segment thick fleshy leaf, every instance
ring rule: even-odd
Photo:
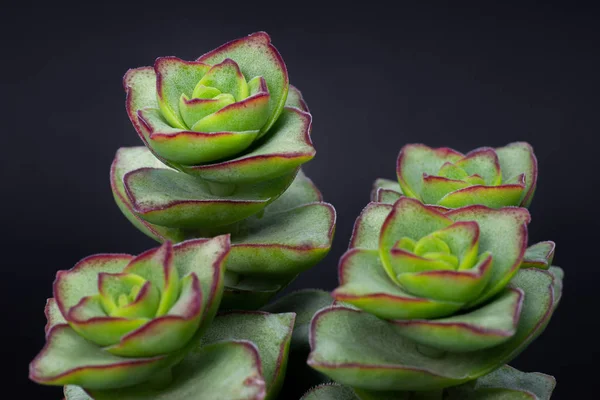
[[[269,117],[269,93],[262,92],[236,103],[227,106],[212,114],[206,116],[195,123],[191,128],[194,132],[215,132],[230,131],[234,132],[257,131],[263,126]]]
[[[476,352],[458,353],[449,352],[432,357],[431,352],[417,345],[411,340],[398,335],[393,323],[384,321],[370,314],[342,307],[334,307],[317,312],[311,325],[311,353],[308,364],[341,383],[365,389],[384,390],[430,390],[459,384],[487,374],[515,357],[544,330],[554,310],[556,293],[554,289],[559,287],[559,276],[537,269],[525,269],[518,272],[511,284],[525,293],[517,331],[509,340],[497,346]]]
[[[127,359],[112,355],[104,351],[99,347],[83,338],[67,325],[57,325],[49,331],[46,345],[37,357],[30,363],[30,378],[36,382],[51,385],[59,385],[74,384],[92,388],[113,388],[131,385],[144,380],[165,367],[168,358],[162,357]]]
[[[157,225],[181,228],[200,228],[207,225],[212,226],[226,225],[243,219],[262,210],[267,204],[281,194],[291,183],[295,177],[296,171],[269,181],[264,181],[251,185],[241,185],[233,188],[234,192],[226,197],[213,194],[211,186],[205,182],[188,175],[164,169],[143,168],[127,173],[124,177],[126,191],[135,211],[147,221]]]
[[[469,182],[430,175],[428,175],[423,177],[421,196],[422,201],[427,204],[437,204],[440,200],[450,193],[470,186]]]
[[[294,292],[292,292],[282,297],[262,308],[262,310],[272,313],[281,313],[292,312],[296,314],[293,332],[291,342],[291,350],[309,350],[308,338],[310,322],[314,314],[319,310],[325,307],[332,305],[334,300],[329,293],[322,290],[312,289],[304,289]]]
[[[99,299],[103,308],[109,315],[114,317],[137,318],[153,318],[157,312],[160,300],[160,290],[140,276],[135,274],[121,273],[115,274],[101,273],[98,275],[99,293],[100,291]]]
[[[315,387],[309,390],[300,400],[361,400],[354,392],[351,388],[335,384],[323,384]]]
[[[294,107],[299,109],[305,112],[310,112],[308,107],[299,89],[292,85],[289,85],[289,89],[287,98],[285,103],[285,107]]]
[[[265,79],[271,96],[269,101],[270,117],[261,130],[261,135],[268,132],[278,118],[282,111],[288,94],[289,80],[286,67],[278,51],[271,43],[270,37],[264,32],[257,32],[246,37],[229,42],[198,58],[198,61],[212,65],[219,63],[228,58],[234,60],[247,80],[260,76]]]
[[[332,294],[335,299],[345,302],[385,319],[400,319],[433,318],[449,315],[461,308],[462,303],[443,301],[416,297],[403,290],[394,282],[390,279],[383,268],[377,252],[372,250],[354,249],[347,252],[340,261],[339,271],[340,285]]]
[[[519,202],[524,190],[524,186],[517,184],[509,184],[497,186],[483,186],[479,185],[466,187],[447,194],[438,201],[437,204],[444,207],[453,208],[465,207],[474,204],[483,205],[493,208],[497,208],[511,206],[518,206]]]
[[[185,276],[191,274],[196,275],[200,284],[200,291],[202,294],[202,306],[203,310],[202,325],[200,330],[196,336],[199,336],[216,314],[223,294],[224,286],[225,264],[231,249],[231,244],[229,235],[223,235],[210,239],[195,239],[186,241],[178,244],[173,248],[175,265],[180,276]]]
[[[496,149],[500,164],[504,183],[505,182],[523,173],[525,174],[525,185],[526,185],[520,205],[528,207],[532,201],[537,182],[537,161],[532,148],[528,143],[522,142],[516,142]]]
[[[403,273],[398,276],[398,281],[405,290],[415,296],[460,303],[466,303],[477,298],[488,283],[493,269],[493,262],[491,254],[483,254],[478,264],[471,269],[459,271],[449,270],[437,270],[421,272]]]
[[[211,400],[263,400],[265,396],[265,383],[262,373],[260,356],[255,345],[247,341],[227,341],[206,346],[190,352],[184,360],[173,368],[172,380],[166,387],[154,387],[148,383],[116,390],[90,390],[90,395],[96,400],[203,400],[209,396]],[[76,400],[68,397],[66,400]]]
[[[447,389],[448,400],[461,400],[466,398],[474,400],[550,400],[551,396],[556,384],[555,378],[549,375],[538,373],[525,373],[517,370],[507,365],[501,367],[493,372],[467,384]]]
[[[175,128],[183,129],[187,128],[181,117],[179,109],[179,101],[182,93],[191,98],[195,87],[202,77],[209,71],[210,67],[202,62],[186,61],[180,59],[176,57],[162,57],[155,61],[154,68],[156,75],[156,93],[160,109],[164,117],[169,124]]]
[[[235,103],[235,98],[230,94],[224,92],[213,97],[205,98],[194,98],[190,99],[186,95],[182,94],[180,98],[179,107],[181,116],[187,126],[191,127],[199,120],[231,104]]]
[[[262,369],[267,391],[267,399],[274,399],[279,391],[285,375],[289,349],[295,317],[294,313],[278,314],[272,314],[256,311],[240,311],[221,314],[216,317],[202,339],[203,345],[232,340],[247,340],[257,345],[262,365]]]
[[[336,219],[335,210],[331,204],[321,202],[308,204],[278,213],[270,213],[261,218],[250,218],[239,225],[238,230],[231,236],[234,246],[227,266],[228,270],[243,274],[294,275],[307,269],[314,265],[327,255],[331,247],[333,238]]]
[[[195,86],[192,95],[197,98],[199,92],[198,88],[216,88],[222,93],[230,94],[234,97],[235,101],[240,101],[249,96],[249,90],[248,85],[236,62],[226,57],[222,62],[211,67]]]
[[[118,343],[122,337],[146,324],[150,318],[138,318],[108,317],[98,295],[84,297],[76,306],[72,307],[66,317],[69,324],[77,333],[99,346],[109,346]]]
[[[533,245],[527,248],[520,268],[533,268],[548,269],[552,263],[554,257],[555,247],[555,243],[551,241],[544,241]]]
[[[195,334],[201,321],[203,309],[202,304],[202,294],[198,278],[194,273],[182,278],[179,297],[175,303],[168,311],[166,315],[156,318],[140,328],[124,336],[118,344],[106,348],[106,352],[125,357],[148,357],[171,353],[184,347],[192,338]]]
[[[444,214],[454,221],[475,221],[479,226],[480,233],[479,246],[479,253],[490,252],[493,258],[492,275],[487,287],[474,304],[479,304],[495,295],[503,289],[518,270],[524,255],[527,244],[527,225],[530,220],[529,212],[523,208],[509,207],[496,210],[483,206],[478,205],[461,208]]]
[[[444,241],[449,247],[452,254],[458,257],[459,263],[459,270],[465,270],[473,267],[478,260],[479,240],[480,233],[478,224],[473,221],[466,221],[462,222],[457,222],[442,230],[435,232],[434,236]]]
[[[167,242],[158,248],[149,250],[141,254],[134,259],[125,267],[124,272],[138,275],[149,281],[160,291],[161,297],[159,305],[155,316],[161,316],[166,314],[177,300],[180,288],[179,281],[179,275],[174,265],[172,244]]]
[[[483,180],[485,185],[490,186],[494,186],[499,185],[502,181],[502,174],[498,157],[494,149],[487,147],[483,147],[470,152],[462,159],[456,162],[455,165],[463,169],[469,176],[476,175],[480,176]]]
[[[60,311],[56,302],[54,298],[47,299],[47,300],[44,312],[47,320],[47,323],[44,329],[46,334],[55,326],[61,324],[66,324],[67,322]]]
[[[283,194],[265,208],[265,215],[267,215],[289,210],[301,206],[311,203],[323,201],[323,197],[319,190],[309,177],[307,177],[302,170],[300,170],[293,182]]]
[[[389,276],[393,281],[398,282],[397,275],[403,272],[401,265],[396,263],[396,259],[392,255],[391,250],[395,247],[398,240],[405,237],[414,240],[418,240],[436,231],[446,228],[452,224],[452,220],[435,210],[422,204],[420,201],[407,197],[403,197],[394,204],[381,229],[379,237],[379,246],[380,256],[385,269]]]
[[[205,132],[199,132],[187,129],[173,128],[166,123],[161,115],[160,110],[153,108],[146,108],[138,111],[138,119],[141,129],[141,134],[148,146],[161,158],[184,165],[192,165],[210,162],[233,156],[248,148],[258,135],[258,130],[250,130],[233,132],[225,130],[213,131],[209,133]]]
[[[98,295],[98,274],[103,272],[108,273],[121,273],[127,265],[134,257],[126,254],[100,254],[87,257],[78,262],[74,267],[66,271],[58,271],[53,286],[53,290],[57,304],[63,316],[67,316],[70,309],[76,305],[84,298],[90,296]]]
[[[431,320],[394,321],[400,334],[418,343],[438,349],[454,352],[466,352],[479,350],[495,346],[508,340],[515,334],[519,319],[523,300],[523,292],[516,289],[508,289],[489,303],[475,310],[462,314],[446,318]]]
[[[310,137],[312,119],[311,115],[296,108],[286,108],[270,131],[269,135],[259,142],[259,144],[250,151],[236,158],[216,163],[186,167],[182,165],[182,170],[189,174],[197,176],[210,181],[226,183],[251,183],[275,178],[292,172],[300,166],[313,158],[316,152],[312,144]]]
[[[161,165],[165,169],[169,168],[157,161],[145,147],[135,147],[131,148],[123,148],[118,151],[111,172],[111,183],[114,197],[121,210],[136,227],[154,239],[161,242],[168,240],[180,242],[194,233],[181,229],[164,227],[152,224],[142,219],[134,212],[130,201],[124,189],[122,178],[127,172],[146,167],[155,167]],[[305,204],[322,201],[322,196],[310,179],[300,172],[287,190],[278,198],[264,209],[265,216],[283,211],[287,211]],[[233,227],[223,227],[222,232],[235,232],[237,228]],[[300,236],[299,243],[304,239]]]
[[[370,202],[363,210],[355,222],[349,248],[361,248],[374,250],[379,249],[379,239],[382,227],[385,221],[392,209],[392,205]]]
[[[382,178],[378,178],[373,184],[370,200],[374,202],[389,204],[393,204],[402,196],[402,192],[399,185],[397,181]]]
[[[280,277],[279,280],[263,276],[243,276],[226,270],[226,276],[224,293],[219,309],[222,310],[256,310],[264,305],[285,287],[294,277]]]
[[[142,68],[131,69],[127,71],[123,78],[123,84],[126,94],[126,110],[129,118],[141,139],[145,141],[142,132],[143,128],[138,118],[138,110],[145,108],[159,108],[156,90],[156,75],[153,67],[140,67]]]
[[[355,388],[354,390],[361,400],[432,400],[436,399],[455,400],[549,400],[556,383],[554,377],[539,373],[523,373],[509,366],[505,365],[489,374],[470,382],[457,386],[435,391],[395,392],[369,391]]]
[[[422,144],[408,144],[403,147],[399,154],[397,162],[397,173],[400,186],[404,195],[414,198],[421,199],[421,194],[423,183],[423,174],[430,175],[436,175],[443,164],[447,162],[455,162],[462,158],[464,155],[449,148],[431,148]]]
[[[140,168],[162,168],[170,171],[170,169],[154,157],[147,147],[126,147],[118,149],[111,167],[110,176],[111,187],[114,199],[120,210],[133,225],[145,234],[152,238],[161,242],[166,240],[170,240],[174,242],[180,242],[186,238],[185,232],[181,229],[164,227],[152,224],[139,217],[133,210],[133,206],[125,190],[123,178],[128,172],[136,170]]]

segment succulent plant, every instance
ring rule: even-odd
[[[524,142],[516,142],[500,148],[481,147],[465,154],[449,148],[431,148],[422,144],[408,144],[401,149],[397,162],[397,182],[386,179],[379,179],[375,181],[371,200],[392,204],[402,195],[419,200],[426,204],[437,205],[449,208],[457,208],[477,204],[498,208],[506,206],[519,206],[528,207],[532,201],[537,181],[537,161],[531,146]]]
[[[435,206],[428,206],[410,197],[402,197],[392,205],[373,202],[366,207],[356,222],[349,249],[340,260],[339,271],[340,285],[332,294],[340,304],[319,311],[312,320],[310,339],[312,352],[308,364],[340,383],[364,390],[390,391],[430,390],[458,385],[485,375],[508,362],[543,331],[560,299],[563,272],[559,267],[524,268],[529,214],[525,208],[507,207],[497,209],[476,205],[450,210]],[[539,258],[552,255],[547,242],[530,250],[530,259],[545,265]]]
[[[299,273],[317,263],[330,249],[335,223],[335,209],[324,201],[318,190],[300,170],[300,166],[314,157],[315,151],[310,138],[312,118],[300,92],[290,85],[287,70],[282,58],[266,33],[260,32],[226,44],[190,62],[173,57],[159,57],[153,66],[129,70],[124,77],[127,113],[146,147],[120,148],[111,167],[111,185],[115,199],[121,210],[138,229],[160,242],[212,237],[230,232],[233,246],[228,260],[224,308],[258,308],[285,286]]]
[[[50,385],[65,385],[66,400],[101,399],[200,399],[218,392],[222,399],[273,399],[280,389],[285,373],[295,314],[242,311],[223,313],[215,317],[223,293],[224,279],[224,262],[230,251],[229,236],[219,236],[211,240],[195,239],[172,246],[170,242],[135,257],[123,254],[101,254],[85,258],[69,271],[58,271],[54,287],[54,297],[47,301],[46,345],[30,366],[30,378],[38,383]]]
[[[458,400],[549,400],[556,384],[554,377],[540,373],[524,373],[506,365],[491,373],[466,384],[437,391],[413,392],[392,392],[394,393],[356,391],[349,387],[336,384],[325,384],[314,387],[303,396],[301,400],[431,400],[435,399]]]

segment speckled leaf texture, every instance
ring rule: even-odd
[[[226,288],[222,308],[258,309],[294,279],[297,274],[313,266],[328,253],[333,237],[336,216],[334,207],[324,202],[319,191],[301,171],[301,166],[316,155],[311,139],[312,117],[300,91],[290,84],[286,64],[266,33],[259,32],[225,44],[193,61],[187,61],[174,57],[159,57],[153,66],[128,70],[124,78],[127,112],[145,147],[120,148],[111,167],[111,185],[114,197],[123,214],[141,231],[160,242],[169,240],[175,243],[192,238],[208,238],[227,233],[231,234],[232,250],[227,262]]]

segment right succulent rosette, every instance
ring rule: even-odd
[[[312,320],[310,365],[343,384],[366,390],[428,390],[461,384],[489,373],[512,359],[545,328],[560,298],[563,272],[559,267],[550,267],[554,244],[547,241],[527,249],[527,227],[531,217],[527,209],[519,207],[492,208],[482,205],[474,205],[450,210],[436,206],[429,206],[409,197],[402,197],[392,205],[372,202],[366,207],[356,222],[349,249],[340,260],[339,271],[340,285],[332,294],[340,304],[320,311]]]
[[[397,162],[397,182],[385,179],[378,179],[375,183],[373,193],[373,201],[392,203],[402,195],[419,200],[426,204],[437,205],[449,208],[457,208],[477,204],[498,208],[506,206],[517,206],[528,207],[532,201],[537,181],[537,161],[531,146],[524,142],[515,142],[499,148],[482,147],[465,154],[449,148],[432,148],[422,144],[408,144],[401,149]]]

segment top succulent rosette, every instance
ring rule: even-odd
[[[228,260],[224,306],[256,308],[285,286],[299,273],[317,263],[330,250],[335,222],[335,209],[323,201],[320,192],[302,172],[300,166],[314,157],[315,151],[310,138],[312,118],[300,92],[290,85],[287,70],[282,58],[266,33],[260,32],[225,44],[193,61],[185,61],[175,57],[159,57],[153,66],[128,70],[124,78],[127,113],[146,147],[120,148],[111,167],[111,185],[114,197],[122,212],[140,230],[160,242],[179,242],[192,238],[205,238],[231,233],[232,251]],[[234,293],[237,300],[233,304],[229,301]]]
[[[420,200],[426,204],[437,205],[449,208],[456,208],[477,204],[495,208],[507,206],[517,206],[528,207],[532,201],[537,181],[537,160],[530,145],[523,142],[516,142],[500,148],[481,147],[465,154],[449,148],[431,148],[422,144],[408,144],[401,149],[397,162],[398,183],[384,179],[379,179],[375,182],[372,201],[392,203],[402,195]]]
[[[165,164],[211,182],[228,183],[252,183],[274,178],[294,172],[299,166],[313,157],[315,152],[309,137],[311,119],[296,89],[290,86],[286,66],[267,34],[262,32],[228,43],[202,56],[195,61],[185,61],[175,57],[159,57],[153,67],[144,67],[130,70],[123,79],[127,94],[127,108],[130,119],[147,147]],[[284,109],[291,88],[290,107]]]

